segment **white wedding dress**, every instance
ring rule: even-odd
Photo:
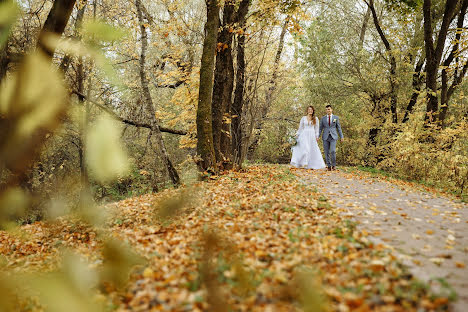
[[[301,119],[299,129],[296,134],[297,140],[297,144],[292,149],[292,156],[290,164],[295,167],[299,168],[316,169],[322,169],[326,167],[318,144],[317,139],[319,136],[319,121],[317,117],[316,118],[315,126],[312,122],[308,122],[307,116],[303,116]]]

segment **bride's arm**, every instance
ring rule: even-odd
[[[316,138],[318,139],[320,135],[320,123],[318,117],[316,117],[316,121],[314,127]]]
[[[299,136],[302,131],[304,126],[304,121],[303,123],[304,118],[301,118],[299,128],[297,132],[296,133],[296,137]]]

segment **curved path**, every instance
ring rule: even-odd
[[[378,243],[384,243],[393,248],[405,264],[409,266],[411,272],[421,280],[429,281],[433,287],[442,291],[448,291],[448,288],[440,288],[440,282],[433,280],[439,278],[448,283],[458,293],[458,299],[454,305],[454,311],[461,312],[468,312],[468,205],[459,201],[433,194],[420,191],[403,184],[396,184],[362,173],[347,173],[340,170],[331,172],[320,170],[295,170],[297,174],[306,182],[317,186],[318,190],[328,198],[329,203],[336,207],[344,214],[348,215],[357,222],[359,228],[369,233],[368,238]]]

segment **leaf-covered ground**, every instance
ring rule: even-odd
[[[116,240],[128,242],[147,261],[133,269],[128,283],[119,288],[106,283],[97,288],[100,294],[94,298],[106,305],[108,310],[133,311],[199,311],[211,308],[216,311],[320,311],[399,311],[447,309],[448,298],[429,293],[427,285],[415,280],[397,260],[391,249],[368,241],[368,233],[359,232],[352,220],[342,216],[315,187],[300,182],[285,166],[251,166],[243,172],[233,172],[178,190],[167,190],[157,194],[128,199],[105,207],[109,214],[104,231]],[[91,267],[106,266],[110,261],[118,267],[120,258],[106,256],[106,250],[95,229],[70,219],[62,219],[54,223],[39,222],[25,226],[13,233],[0,232],[0,251],[7,270],[22,271],[26,269],[40,271],[52,270],[62,262],[59,251],[62,246],[73,249],[85,257]]]

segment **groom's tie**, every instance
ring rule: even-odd
[[[330,118],[330,114],[328,117],[329,128],[331,125]]]

